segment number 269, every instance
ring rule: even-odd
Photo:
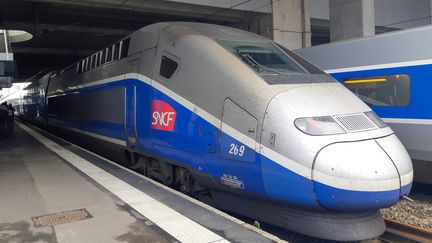
[[[243,156],[245,151],[245,146],[243,145],[239,146],[236,144],[230,144],[230,147],[229,154],[232,154],[238,156],[236,155],[240,156]]]

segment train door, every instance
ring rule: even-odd
[[[136,110],[136,98],[137,88],[135,84],[130,85],[126,86],[125,91],[125,121],[124,126],[125,124],[125,135],[127,142],[128,147],[132,149],[133,149],[136,143],[136,140],[137,136],[135,126],[136,128],[136,118],[135,120],[136,114],[135,116]]]
[[[224,104],[222,117],[220,147],[221,145],[221,157],[226,159],[249,162],[253,163],[255,160],[256,140],[256,132],[258,123],[255,117],[254,117],[245,110],[228,98],[225,100]]]
[[[137,108],[138,86],[138,65],[141,58],[137,55],[134,59],[128,60],[126,64],[129,71],[130,72],[123,77],[128,82],[125,82],[125,135],[127,142],[127,146],[132,152],[135,148],[137,141],[138,134],[137,133]]]
[[[243,190],[257,194],[263,193],[263,188],[261,178],[260,162],[256,155],[257,145],[256,140],[258,124],[257,119],[240,106],[227,97],[224,103],[222,116],[222,120],[220,128],[220,160],[216,168],[215,173],[221,183],[231,188]]]

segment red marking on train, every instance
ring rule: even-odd
[[[172,107],[167,103],[161,100],[152,100],[151,109],[151,128],[154,129],[168,131],[173,131],[174,129],[175,122],[176,118],[176,112],[174,108]]]

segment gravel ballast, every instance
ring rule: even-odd
[[[408,196],[415,201],[411,202],[405,199],[400,201],[399,203],[389,208],[383,209],[381,211],[384,217],[390,219],[407,224],[427,229],[432,229],[432,196],[429,196],[418,194]]]

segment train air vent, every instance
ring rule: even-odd
[[[359,114],[352,114],[336,116],[335,117],[346,129],[349,132],[356,132],[370,130],[379,128],[376,125],[362,113],[357,113]]]

